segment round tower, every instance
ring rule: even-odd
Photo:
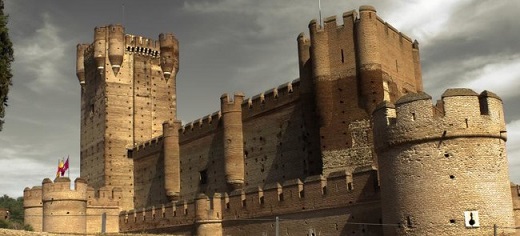
[[[163,123],[164,151],[164,171],[165,175],[164,180],[165,192],[167,197],[170,201],[174,201],[179,199],[180,195],[180,159],[179,136],[179,130],[181,126],[181,121],[176,121],[171,123],[167,122]]]
[[[443,94],[441,103],[437,107],[432,106],[431,97],[424,93],[411,93],[399,99],[394,106],[386,102],[377,107],[373,115],[375,144],[379,163],[381,186],[383,224],[396,225],[385,227],[385,235],[492,235],[494,225],[498,226],[499,232],[508,235],[514,233],[511,193],[509,187],[508,165],[505,150],[506,132],[501,100],[498,96],[486,91],[480,95],[468,89],[450,89]]]
[[[242,93],[235,93],[233,102],[230,100],[227,94],[223,94],[221,97],[222,122],[223,126],[224,158],[225,176],[229,191],[242,188],[244,184],[244,177],[245,173],[244,168],[243,130],[242,123],[242,104],[244,96]]]
[[[125,40],[124,33],[124,27],[121,25],[109,25],[108,28],[109,33],[108,34],[109,41],[108,46],[108,57],[115,75],[117,76],[123,61],[124,49]]]
[[[42,220],[43,220],[42,216],[43,212],[42,195],[42,186],[36,186],[32,188],[24,188],[24,199],[23,203],[24,211],[24,224],[29,225],[33,228],[34,231],[38,232],[42,232]]]
[[[75,186],[74,190],[70,190],[70,179],[66,177],[60,177],[55,179],[54,183],[48,178],[44,179],[42,183],[43,218],[43,231],[53,233],[63,233],[86,234],[86,220],[87,198],[87,184],[85,180],[78,178],[75,181]]]
[[[379,102],[383,100],[383,94],[374,91],[383,86],[382,75],[382,71],[380,57],[380,49],[378,45],[379,40],[378,39],[377,24],[378,22],[375,7],[364,5],[359,8],[359,18],[356,29],[357,36],[357,44],[358,46],[357,51],[359,64],[358,69],[359,67],[360,88],[361,92],[367,112],[371,113]]]
[[[173,34],[159,34],[160,52],[161,67],[164,77],[168,80],[172,75],[175,76],[178,71],[179,67],[179,53],[178,48],[179,50],[178,42]]]
[[[196,235],[201,236],[222,236],[223,234],[221,219],[214,215],[214,210],[210,208],[210,199],[205,194],[201,193],[195,198],[195,213],[196,231]],[[216,195],[213,200],[219,202],[220,200],[220,193],[217,197]],[[216,206],[213,207],[216,209]]]
[[[310,60],[312,64],[311,69],[314,86],[314,91],[316,107],[316,111],[319,121],[319,127],[329,126],[332,121],[333,101],[332,95],[333,96],[331,80],[331,74],[329,54],[329,41],[327,32],[314,19],[309,23],[310,41]]]
[[[97,69],[102,71],[103,70],[105,66],[106,52],[106,27],[97,27],[95,28],[94,41],[94,58],[96,65]]]

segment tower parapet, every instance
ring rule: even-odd
[[[380,104],[373,115],[374,137],[380,172],[383,219],[383,224],[400,224],[404,226],[399,228],[385,228],[385,235],[423,235],[430,234],[439,235],[448,233],[452,235],[477,235],[492,234],[494,224],[499,225],[505,234],[513,232],[507,227],[513,227],[512,204],[505,150],[506,133],[501,99],[493,93],[484,90],[480,95],[469,89],[448,89],[436,106],[432,105],[431,97],[424,93],[411,93],[400,98],[395,104],[387,103]],[[471,213],[477,215],[480,226],[466,225],[464,220]],[[450,225],[450,227],[439,227],[442,225]]]

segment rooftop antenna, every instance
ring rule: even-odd
[[[321,7],[321,0],[318,0],[319,10],[319,21],[321,27],[323,24],[322,20]]]

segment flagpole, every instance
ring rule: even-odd
[[[70,163],[67,165],[69,165],[67,169],[68,175],[69,180],[70,178]],[[68,154],[67,161],[68,163],[69,160],[69,156]]]
[[[60,161],[58,157],[58,170],[56,172],[56,178],[60,177],[59,176],[59,171]]]
[[[321,27],[323,24],[322,20],[321,7],[321,0],[318,0],[319,6],[319,21]]]

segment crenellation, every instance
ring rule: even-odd
[[[350,21],[354,22],[358,17],[358,15],[357,11],[353,10],[349,11],[347,11],[342,14],[342,16],[344,24],[346,23],[344,22]]]
[[[429,140],[443,140],[461,137],[483,137],[498,138],[506,141],[505,124],[504,118],[499,114],[503,114],[501,100],[493,96],[487,97],[485,92],[479,99],[479,95],[473,91],[468,89],[453,89],[447,91],[443,94],[442,101],[435,106],[432,105],[431,97],[425,93],[411,93],[398,100],[395,108],[386,107],[375,112],[373,121],[389,120],[395,120],[395,123],[387,122],[387,128],[383,128],[384,135],[380,134],[376,135],[378,143],[382,145],[375,148],[382,149],[389,148],[410,142],[426,142]],[[481,114],[482,104],[492,104],[491,115]],[[391,116],[394,112],[383,114],[386,111],[390,111],[395,110],[395,117]]]
[[[300,80],[296,80],[291,82],[287,83],[253,96],[245,101],[242,105],[243,113],[243,120],[245,121],[253,118],[267,112],[272,112],[273,110],[282,108],[298,100],[300,96]]]
[[[337,21],[336,16],[329,16],[331,17],[327,17],[323,20],[324,28],[325,31],[331,31],[336,29],[337,27],[338,29],[338,25]]]

